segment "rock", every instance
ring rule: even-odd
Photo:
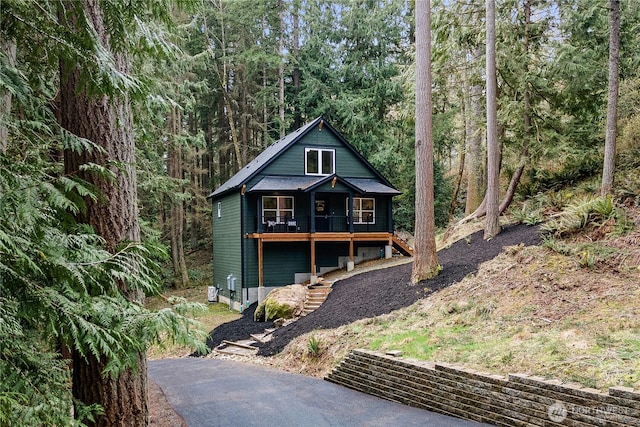
[[[303,309],[307,291],[306,287],[299,284],[295,284],[272,290],[260,304],[256,309],[254,316],[254,321],[267,321],[280,318],[287,319],[300,316]]]

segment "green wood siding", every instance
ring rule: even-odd
[[[340,176],[354,178],[376,178],[375,173],[356,155],[341,141],[330,131],[326,130],[320,131],[314,129],[298,142],[281,154],[277,159],[246,184],[250,188],[266,175],[305,175],[305,148],[324,148],[335,149],[336,170],[335,173]]]
[[[316,242],[316,265],[318,269],[322,267],[336,267],[338,264],[338,256],[349,256],[349,246],[348,242]]]
[[[234,192],[217,199],[212,199],[213,216],[213,285],[221,288],[223,295],[228,296],[226,279],[229,274],[233,274],[236,279],[236,294],[234,299],[239,300],[241,294],[240,290],[242,286],[242,256],[241,252],[242,240],[240,217],[241,213],[240,193]],[[220,203],[220,217],[218,217],[218,203]]]
[[[268,287],[273,286],[284,286],[294,283],[294,277],[295,273],[301,273],[310,272],[310,243],[306,242],[265,242],[263,247],[264,259],[264,285]],[[254,256],[257,258],[257,250]]]
[[[245,258],[244,262],[245,274],[245,281],[242,285],[247,288],[252,287],[256,287],[259,285],[258,266],[258,260],[257,239],[249,238],[244,238],[244,244]]]

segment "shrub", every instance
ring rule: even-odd
[[[322,343],[321,339],[320,339],[315,336],[311,336],[308,341],[307,344],[307,348],[309,355],[315,358],[319,357],[321,355],[322,351]]]

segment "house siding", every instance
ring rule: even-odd
[[[310,244],[307,242],[264,242],[264,261],[263,278],[265,287],[276,286],[282,286],[294,283],[295,273],[302,273],[309,272],[310,268]],[[257,258],[257,250],[255,255]]]
[[[320,131],[313,129],[299,141],[284,152],[279,157],[276,161],[270,164],[263,170],[248,182],[248,188],[250,188],[266,175],[305,175],[305,148],[326,148],[335,149],[336,168],[335,173],[340,176],[355,178],[376,178],[375,174],[358,156],[330,131],[326,130]]]
[[[220,287],[222,295],[229,297],[227,289],[227,276],[232,273],[236,280],[236,293],[233,300],[239,300],[241,296],[240,290],[242,286],[242,253],[241,224],[239,220],[241,216],[241,195],[235,192],[214,200],[213,201],[213,285]],[[221,209],[221,216],[218,218],[218,203],[220,203]]]
[[[348,256],[349,252],[349,242],[316,242],[316,266],[318,270],[324,267],[338,267],[338,258],[341,256]]]

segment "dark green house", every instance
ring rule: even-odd
[[[396,240],[393,233],[392,198],[400,193],[328,123],[323,118],[317,118],[268,147],[250,163],[210,195],[213,209],[213,285],[219,288],[219,295],[237,308],[248,302],[261,301],[272,288],[311,280],[327,271],[343,267],[352,268],[354,264],[362,260],[391,255],[391,246],[403,244]]]

